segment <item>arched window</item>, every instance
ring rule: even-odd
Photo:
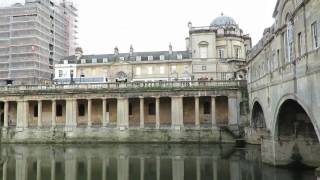
[[[284,45],[285,61],[286,63],[291,62],[292,62],[293,58],[293,22],[292,22],[290,14],[287,14],[286,19],[287,29],[284,35]]]

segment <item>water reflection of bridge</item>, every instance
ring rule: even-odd
[[[217,180],[221,179],[226,180],[252,180],[256,179],[267,180],[276,178],[278,175],[275,169],[261,164],[260,150],[257,148],[250,148],[250,150],[235,150],[232,145],[160,145],[140,145],[142,144],[128,145],[123,144],[121,145],[95,145],[94,149],[91,145],[58,145],[54,146],[40,145],[10,145],[1,147],[1,171],[3,180],[28,180],[33,179],[42,180],[46,179],[57,180],[105,180],[110,179],[114,180],[145,179],[150,179],[158,180],[162,179],[171,180],[205,180],[203,179]],[[279,170],[282,180],[286,180],[291,179],[292,173]],[[310,175],[301,173],[301,177],[313,177]]]

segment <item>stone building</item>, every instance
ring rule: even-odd
[[[113,54],[91,55],[83,55],[82,50],[78,48],[74,56],[67,57],[61,60],[55,67],[55,80],[59,83],[70,83],[71,77],[74,82],[88,83],[125,81],[131,82],[134,81],[164,81],[183,80],[187,81],[192,80],[218,80],[245,79],[245,71],[244,67],[246,63],[245,59],[247,50],[251,49],[251,38],[243,33],[233,18],[222,15],[212,21],[209,27],[193,27],[190,21],[188,25],[189,31],[189,37],[186,38],[186,50],[182,51],[174,51],[170,43],[168,51],[144,52],[135,52],[132,45],[127,53],[120,53],[118,48],[116,47]]]
[[[248,138],[249,142],[262,143],[262,149],[264,161],[272,164],[283,165],[293,163],[292,154],[297,153],[302,157],[302,163],[312,166],[319,165],[319,159],[318,154],[313,152],[319,152],[320,126],[320,113],[319,108],[320,100],[319,91],[320,65],[319,61],[320,57],[319,37],[320,29],[320,2],[313,0],[278,0],[273,15],[275,21],[273,25],[265,30],[263,37],[257,45],[253,47],[248,56],[248,82],[249,100],[251,115],[251,127],[247,129]]]

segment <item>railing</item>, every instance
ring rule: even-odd
[[[138,82],[116,83],[109,83],[73,84],[61,85],[57,84],[43,85],[31,85],[9,86],[11,85],[5,86],[0,86],[0,93],[12,93],[24,91],[41,91],[64,90],[99,90],[104,89],[108,90],[131,89],[153,89],[157,90],[166,89],[196,89],[196,88],[200,89],[221,88],[237,88],[246,87],[246,81],[242,80],[230,80],[228,81],[170,81],[148,82]]]

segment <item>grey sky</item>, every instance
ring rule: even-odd
[[[85,54],[112,53],[115,46],[119,47],[120,52],[128,52],[131,43],[136,51],[150,51],[167,50],[170,41],[174,50],[185,50],[185,38],[188,34],[187,22],[191,21],[194,26],[208,26],[212,20],[223,12],[226,15],[233,17],[244,31],[246,33],[250,34],[253,39],[254,44],[262,37],[263,29],[273,24],[272,13],[277,0],[74,0],[79,8],[79,44],[83,49]],[[16,0],[0,0],[0,2],[12,2]]]

